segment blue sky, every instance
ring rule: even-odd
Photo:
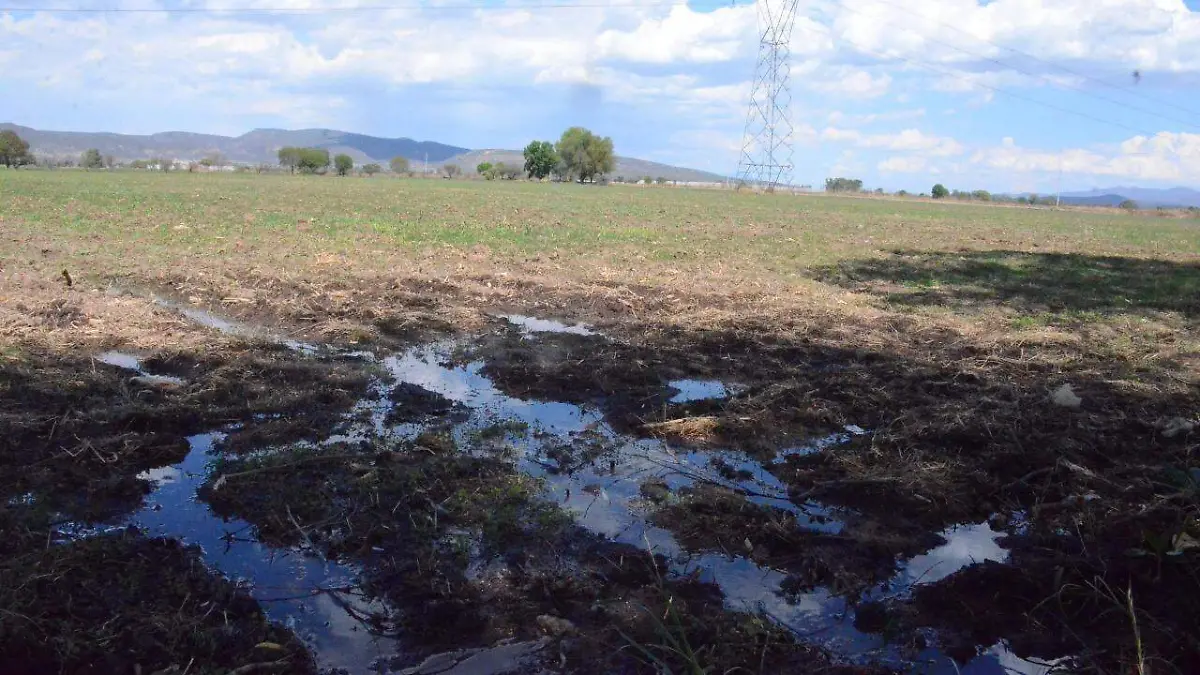
[[[566,126],[581,124],[613,138],[620,154],[732,174],[737,164],[757,46],[756,9],[752,4],[704,2],[671,5],[661,0],[558,0],[558,4],[520,0],[62,0],[53,7],[142,10],[183,9],[202,11],[67,13],[41,11],[49,2],[0,0],[0,22],[0,120],[47,129],[135,133],[180,130],[236,135],[257,127],[327,127],[382,136],[404,136],[477,148],[518,148],[532,138],[554,139]],[[925,191],[936,181],[954,188],[1050,192],[1061,182],[1064,190],[1129,184],[1200,186],[1200,11],[1195,0],[802,0],[791,44],[796,182],[818,185],[829,175],[860,177],[868,186]],[[295,11],[246,12],[249,7]]]

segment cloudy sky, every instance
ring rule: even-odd
[[[619,154],[732,174],[738,161],[757,49],[757,7],[744,1],[671,3],[658,0],[387,0],[0,0],[0,120],[46,129],[138,133],[180,130],[236,135],[257,127],[327,127],[382,136],[404,136],[477,148],[519,148],[532,138],[555,138],[565,126],[581,124],[614,139]],[[801,0],[791,43],[796,182],[818,184],[831,175],[860,177],[870,186],[927,190],[935,180],[960,189],[1053,191],[1061,178],[1064,189],[1131,184],[1200,186],[1200,0]],[[55,12],[48,7],[132,12]]]

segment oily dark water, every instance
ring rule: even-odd
[[[679,449],[664,441],[632,437],[613,430],[598,407],[563,402],[526,400],[506,395],[483,373],[485,362],[453,359],[458,343],[444,341],[381,357],[367,352],[342,352],[336,357],[373,362],[389,375],[374,382],[371,393],[348,415],[346,427],[322,443],[385,438],[412,439],[427,428],[423,423],[388,421],[396,402],[389,397],[399,384],[416,387],[451,400],[459,411],[446,422],[459,447],[479,448],[483,437],[495,448],[508,448],[518,470],[542,481],[546,495],[589,531],[666,556],[675,574],[692,575],[719,586],[730,609],[760,613],[851,663],[883,663],[915,673],[987,675],[1005,673],[1045,675],[1052,667],[1016,658],[1003,643],[980,646],[980,656],[960,667],[932,648],[906,660],[880,636],[857,631],[850,604],[826,588],[796,595],[782,593],[785,574],[736,554],[695,553],[683,548],[669,530],[651,524],[642,485],[651,480],[673,492],[704,482],[741,492],[750,502],[790,512],[800,527],[835,534],[841,530],[843,512],[818,503],[793,504],[786,489],[765,464],[736,451]],[[323,559],[305,548],[274,548],[257,540],[251,523],[218,517],[195,495],[209,477],[215,446],[227,428],[187,438],[191,450],[183,462],[143,474],[155,487],[142,508],[118,525],[135,525],[154,535],[175,537],[201,548],[208,566],[243,584],[271,617],[292,629],[312,647],[321,666],[354,672],[384,672],[386,659],[403,651],[402,641],[375,635],[373,617],[388,617],[390,608],[359,593],[357,566]],[[894,576],[868,593],[868,599],[903,597],[916,585],[936,582],[977,561],[1006,561],[1009,553],[996,542],[1003,535],[984,524],[964,524],[941,533],[945,543],[898,564]],[[676,402],[723,398],[738,390],[735,385],[714,381],[679,380],[668,383]],[[595,334],[585,326],[517,316],[503,317],[527,340],[538,340],[541,333]],[[823,452],[865,431],[853,425],[840,433],[781,450],[774,461],[783,461],[788,455]],[[195,320],[219,330],[264,336],[269,333],[189,309],[176,308]],[[109,352],[97,358],[149,377],[135,357]],[[563,471],[560,449],[582,445],[596,450]],[[305,343],[283,341],[302,359],[324,351]],[[65,537],[85,536],[89,527],[63,528]],[[734,471],[713,471],[714,457]]]

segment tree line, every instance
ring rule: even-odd
[[[615,169],[614,145],[611,138],[598,136],[588,129],[576,126],[564,131],[557,142],[533,140],[522,151],[524,165],[520,167],[500,163],[482,162],[475,168],[478,173],[489,180],[502,179],[514,180],[523,174],[530,179],[543,180],[550,178],[562,181],[597,182]],[[354,170],[354,158],[343,153],[332,156],[325,148],[286,146],[279,149],[276,155],[279,166],[293,174],[326,174],[331,168],[340,176],[346,176]],[[0,131],[0,163],[8,167],[18,167],[36,163],[27,143],[15,131]],[[112,155],[102,155],[98,149],[93,148],[83,152],[77,165],[85,169],[115,168],[117,164]],[[131,168],[171,170],[176,161],[167,159],[144,159],[131,162]],[[188,165],[189,171],[201,167],[224,167],[230,165],[220,153],[213,153]],[[409,159],[395,156],[388,164],[393,173],[412,175]],[[448,162],[441,169],[446,178],[454,178],[462,171],[460,166]],[[379,163],[368,163],[359,168],[363,174],[372,175],[383,171]]]

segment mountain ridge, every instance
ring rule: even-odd
[[[276,164],[278,149],[287,146],[317,147],[350,155],[357,164],[376,162],[386,165],[391,158],[398,156],[408,158],[414,167],[427,161],[431,167],[447,163],[457,164],[467,172],[473,172],[476,165],[483,161],[502,161],[524,165],[520,150],[477,150],[431,141],[420,141],[405,137],[387,138],[323,128],[296,129],[258,128],[237,136],[171,131],[143,135],[91,132],[41,130],[12,123],[0,123],[0,130],[12,129],[30,143],[33,154],[75,158],[92,147],[121,161],[164,157],[179,160],[196,160],[218,152],[231,162],[242,164]],[[722,182],[724,177],[708,172],[626,157],[617,157],[616,168],[611,175],[632,179],[647,176],[677,181],[700,182]]]

